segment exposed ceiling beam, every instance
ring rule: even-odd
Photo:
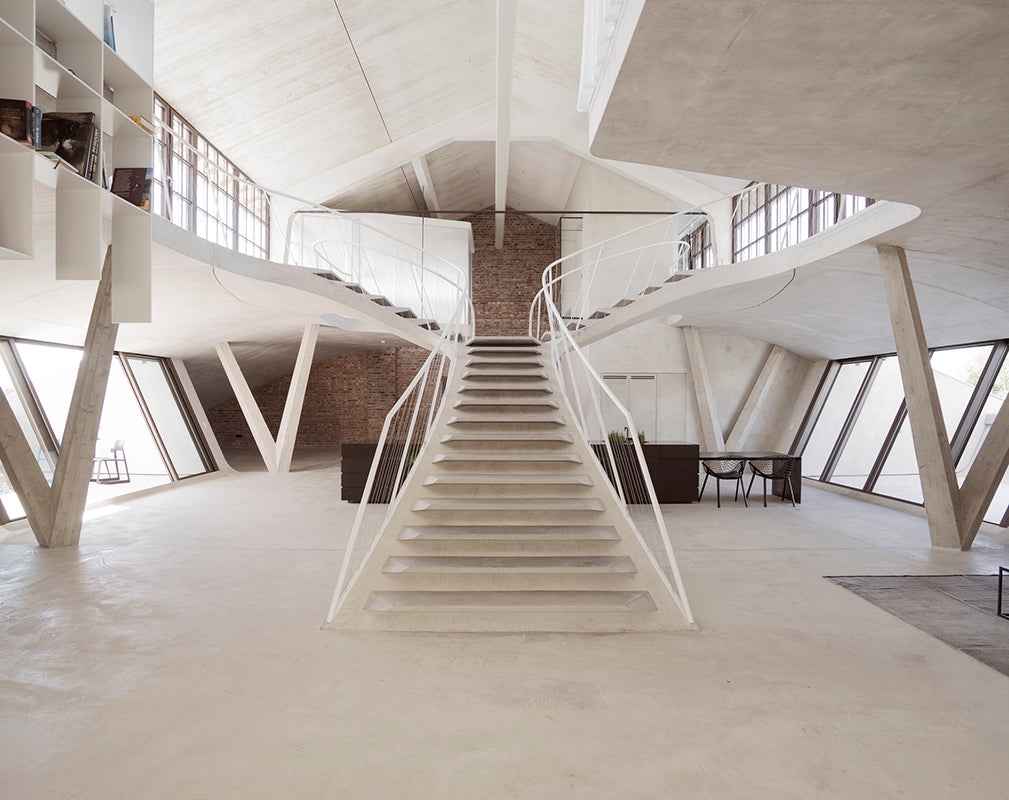
[[[321,171],[310,178],[293,185],[289,191],[292,195],[320,203],[332,200],[366,180],[394,169],[453,141],[494,118],[495,104],[492,99],[465,111],[329,169]]]
[[[411,163],[417,178],[428,210],[433,213],[433,216],[438,217],[438,212],[441,207],[430,171],[426,156],[420,155],[412,160]]]
[[[510,141],[512,65],[515,41],[517,6],[516,0],[497,0],[496,119],[495,164],[495,211],[504,211],[506,207]],[[505,214],[497,214],[495,228],[495,249],[503,249]]]

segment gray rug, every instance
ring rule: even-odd
[[[943,575],[939,576],[826,576],[829,580],[851,591],[889,613],[974,658],[1009,676],[1009,620],[996,616],[998,575]],[[1004,580],[1003,613],[1009,613],[1009,575]]]

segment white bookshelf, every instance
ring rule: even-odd
[[[104,0],[0,0],[0,98],[26,100],[46,111],[92,112],[102,133],[102,154],[109,181],[116,167],[152,167],[152,137],[129,118],[133,115],[153,118],[153,0],[114,0],[115,50],[104,42]],[[55,232],[55,278],[73,280],[100,278],[105,242],[110,239],[113,249],[113,320],[120,322],[150,322],[151,222],[149,213],[115,196],[102,186],[102,164],[92,181],[36,153],[32,148],[0,134],[0,184],[3,188],[3,202],[0,206],[0,259],[33,258],[36,188],[46,186],[45,197],[54,196]],[[55,45],[55,56],[47,52],[52,47],[36,37],[39,33]]]

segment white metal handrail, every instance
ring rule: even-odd
[[[327,615],[327,624],[331,622],[353,579],[348,578],[365,524],[365,519],[372,505],[388,501],[383,523],[391,516],[401,495],[406,476],[428,443],[428,437],[442,409],[445,397],[444,386],[451,382],[456,363],[458,334],[451,331],[461,323],[447,325],[422,367],[386,416],[353,526],[350,533]],[[469,315],[470,305],[467,297],[457,305],[456,320],[463,320]],[[381,525],[365,548],[370,549],[377,540]],[[368,558],[365,552],[358,561],[358,572]]]
[[[286,223],[278,220],[271,227],[271,241],[280,229],[283,233],[283,256],[281,262],[288,265],[312,268],[311,264],[300,263],[292,243],[293,222],[300,216],[311,214],[339,222],[346,226],[367,232],[372,239],[386,248],[401,253],[398,257],[406,264],[420,288],[418,295],[427,307],[436,305],[430,297],[426,287],[448,287],[455,296],[448,302],[439,304],[449,309],[438,322],[451,323],[472,329],[473,318],[466,273],[457,265],[426,249],[401,240],[376,227],[367,224],[352,216],[279,190],[268,188],[229,171],[224,171],[227,181],[264,192],[272,216],[284,212],[283,207],[288,206]],[[186,168],[192,170],[191,180],[197,180],[196,163],[203,163],[208,176],[222,171],[219,166],[170,128],[155,120],[158,139],[163,142],[170,160],[176,148],[185,152],[190,161]],[[205,191],[208,207],[208,226],[222,226],[221,217],[226,215],[230,220],[237,211],[233,198],[220,200],[216,185],[209,181]],[[170,163],[161,165],[166,195],[165,202],[170,205],[167,183],[174,179]],[[455,306],[460,302],[471,311],[468,319],[462,322],[453,318]],[[370,247],[347,241],[346,245],[356,245],[359,253],[383,254],[376,244]],[[396,280],[384,282],[375,293],[382,295],[395,291]],[[424,317],[424,310],[408,306],[420,317]],[[276,253],[280,248],[272,240],[271,249]],[[448,276],[456,276],[455,282]],[[456,333],[463,331],[457,327]]]
[[[468,278],[460,268],[448,261],[435,256],[440,270],[411,258],[375,250],[359,243],[342,240],[317,240],[311,245],[318,265],[328,269],[341,280],[358,285],[367,292],[385,297],[395,305],[409,307],[420,318],[430,317],[443,324],[449,322],[459,299],[468,296]],[[432,259],[431,254],[424,254],[426,259]]]
[[[553,274],[551,265],[543,271],[543,289],[537,296],[548,314],[551,337],[550,354],[558,377],[561,392],[574,412],[576,423],[584,438],[589,439],[590,429],[586,415],[593,414],[601,432],[605,432],[600,395],[605,395],[625,421],[630,447],[614,448],[613,437],[603,434],[602,439],[606,460],[603,466],[609,473],[619,496],[625,504],[632,501],[649,502],[656,523],[658,537],[669,568],[669,575],[660,569],[659,573],[686,620],[692,623],[693,619],[667,529],[647,467],[642,446],[636,434],[637,429],[629,411],[622,405],[593,367],[575,340],[554,300],[555,289],[563,278],[563,274]],[[628,513],[627,519],[650,554],[655,556]]]

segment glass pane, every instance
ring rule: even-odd
[[[942,410],[947,437],[953,437],[992,349],[990,345],[940,350],[932,354],[931,363]],[[914,449],[909,420],[905,420],[895,440],[894,445],[873,488],[873,492],[919,503],[923,501],[917,458]],[[958,470],[959,481],[962,485],[967,469]]]
[[[988,434],[996,416],[1009,392],[1009,358],[1007,358],[999,372],[992,390],[983,407],[977,424],[972,432],[957,468],[958,480],[962,483],[980,448]],[[1009,472],[1003,478],[984,518],[988,522],[1000,523],[1009,502]]]
[[[818,479],[835,444],[842,426],[851,408],[857,393],[869,369],[870,361],[861,361],[842,364],[808,441],[802,455],[803,476]]]
[[[931,363],[943,414],[947,437],[952,438],[958,426],[992,350],[991,344],[980,346],[940,350],[932,354]]]
[[[162,362],[158,359],[129,356],[128,361],[161,438],[168,452],[173,465],[180,478],[205,473],[207,469],[189,426],[170,383]]]
[[[36,428],[32,417],[25,404],[25,399],[18,391],[15,383],[4,362],[0,359],[0,389],[10,406],[30,448],[35,455],[47,481],[51,484],[56,461],[56,454],[47,451],[43,438]],[[24,510],[1,464],[0,467],[0,503],[9,519],[24,517]]]
[[[82,354],[81,349],[18,341],[14,344],[57,442],[61,441],[66,423]]]
[[[118,359],[112,362],[95,451],[96,458],[105,459],[96,463],[93,476],[97,479],[90,484],[88,500],[100,499],[168,483],[170,479],[169,473],[131,386]],[[114,449],[120,441],[123,447],[116,460]]]
[[[923,501],[918,465],[913,444],[909,421],[905,417],[894,443],[893,447],[873,488],[875,493],[919,503]]]
[[[874,380],[844,448],[841,453],[833,473],[829,478],[831,482],[860,489],[864,487],[869,472],[877,457],[903,398],[903,388],[897,358],[892,356],[882,359]]]

